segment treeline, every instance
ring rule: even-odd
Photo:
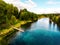
[[[0,30],[7,28],[8,28],[12,25],[13,25],[22,20],[25,21],[23,20],[27,21],[26,20],[36,21],[38,18],[37,14],[30,12],[25,9],[19,11],[17,7],[13,6],[12,4],[8,4],[6,3],[2,0],[0,0]]]
[[[53,14],[38,14],[38,18],[45,17],[47,17],[55,23],[60,26],[60,13],[54,13],[56,14],[51,13]]]
[[[13,4],[8,4],[6,3],[2,0],[0,0],[0,30],[7,28],[11,27],[10,26],[15,24],[19,22],[20,21],[28,21],[26,20],[34,21],[38,20],[38,18],[48,17],[53,21],[59,25],[60,25],[60,14],[36,14],[32,12],[30,12],[26,9],[22,9],[19,11],[17,7],[12,5]]]
[[[49,14],[49,18],[55,23],[60,26],[60,14]]]
[[[49,17],[48,14],[37,14],[39,19],[41,18],[48,17]]]
[[[19,17],[20,20],[29,20],[36,21],[38,18],[37,14],[30,12],[25,9],[24,10],[20,10]]]

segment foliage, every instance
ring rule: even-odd
[[[0,29],[4,29],[10,27],[10,25],[13,25],[17,23],[17,20],[22,21],[20,20],[25,21],[29,20],[32,21],[37,21],[38,19],[39,18],[44,17],[48,17],[53,21],[58,24],[60,24],[60,14],[36,14],[32,12],[30,12],[26,9],[22,9],[19,11],[17,7],[13,6],[12,4],[8,4],[6,3],[2,0],[0,0]]]
[[[34,21],[37,20],[38,16],[37,18],[37,14],[27,11],[27,9],[25,9],[18,11],[18,8],[12,5],[13,4],[8,4],[6,3],[2,0],[0,0],[0,29],[4,29],[10,27],[10,25],[13,25],[17,23],[17,20],[30,20]]]
[[[14,22],[14,20],[16,20],[17,16],[18,15],[17,12],[18,12],[18,9],[11,4],[8,4],[3,1],[3,0],[0,0],[0,29],[4,29],[4,28],[7,28],[10,27],[11,23],[13,23]],[[15,19],[13,20],[13,19]],[[10,20],[12,20],[10,21]],[[11,22],[12,21],[12,22]]]
[[[21,20],[30,20],[34,21],[37,20],[38,17],[37,14],[30,12],[25,9],[21,10],[20,9],[19,18]]]

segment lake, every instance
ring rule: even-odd
[[[49,18],[41,18],[43,19],[39,19],[38,21],[32,23],[28,23],[21,26],[21,30],[22,29],[25,31],[23,32],[19,32],[19,31],[14,34],[15,35],[10,38],[8,43],[10,43],[7,45],[60,45],[60,27],[58,26],[56,26],[58,25],[54,23],[49,21]]]

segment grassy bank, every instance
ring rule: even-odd
[[[8,29],[4,29],[0,31],[0,40],[2,40],[5,36],[6,38],[7,34],[13,33],[15,31],[12,27],[12,26]],[[20,21],[20,22],[14,25],[13,26],[17,28],[18,28],[22,27],[20,26],[29,22],[33,22],[31,21]]]

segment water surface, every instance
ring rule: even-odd
[[[28,23],[24,25],[21,26],[22,29],[26,31],[24,32],[19,32],[19,31],[14,35],[16,36],[12,36],[14,37],[10,39],[9,44],[10,45],[60,45],[60,27],[56,26],[58,25],[52,22],[49,22],[49,18],[43,18],[41,19],[40,19],[36,22],[32,23]]]

